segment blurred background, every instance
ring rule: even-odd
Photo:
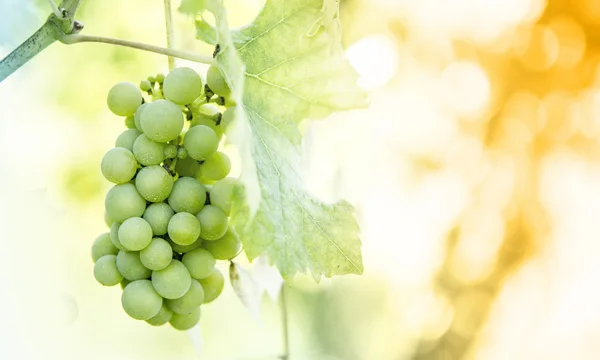
[[[316,285],[311,278],[299,276],[287,286],[292,360],[515,359],[598,359],[600,350],[600,166],[600,1],[592,0],[340,0],[346,56],[360,74],[360,85],[371,94],[370,108],[335,114],[327,121],[311,123],[306,131],[306,181],[312,193],[328,201],[344,197],[355,205],[362,232],[365,275],[340,277]],[[111,115],[105,104],[106,91],[116,82],[140,80],[168,68],[163,56],[99,44],[53,45],[0,85],[1,253],[0,359],[172,359],[241,360],[276,359],[282,350],[279,306],[265,296],[260,323],[253,319],[228,286],[217,302],[204,307],[201,327],[186,335],[168,327],[154,328],[128,318],[120,307],[120,289],[98,286],[93,277],[90,247],[97,234],[107,231],[103,218],[104,195],[109,187],[99,171],[100,160],[123,128],[123,120]],[[165,41],[162,1],[87,0],[79,13],[87,34],[112,36],[163,45]],[[41,25],[50,10],[44,0],[0,0],[0,57],[7,54]],[[212,49],[195,40],[192,20],[177,14],[177,48],[210,54]],[[250,22],[263,4],[258,0],[226,1],[234,26]],[[178,62],[204,72],[202,65]]]

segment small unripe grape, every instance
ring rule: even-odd
[[[157,165],[161,163],[165,158],[164,153],[164,144],[153,141],[149,137],[142,133],[135,141],[133,145],[133,153],[140,164],[146,166]]]
[[[152,229],[146,220],[140,217],[133,217],[124,221],[121,225],[118,231],[118,236],[119,240],[125,249],[131,251],[138,251],[144,249],[152,240]]]
[[[196,309],[188,314],[183,315],[175,313],[174,312],[169,322],[174,329],[178,330],[182,330],[180,331],[188,330],[194,327],[199,321],[201,313],[200,306]]]
[[[229,173],[231,169],[231,162],[228,156],[221,152],[218,151],[205,160],[200,169],[200,176],[205,179],[209,180],[216,181],[220,180],[226,177]]]
[[[223,275],[219,269],[215,268],[211,274],[205,278],[199,280],[204,290],[204,304],[209,303],[215,300],[221,293],[224,287],[225,280]]]
[[[106,232],[97,237],[94,242],[92,246],[91,252],[93,261],[96,262],[100,258],[105,255],[115,255],[118,253],[119,249],[114,246],[111,240],[110,233]]]
[[[178,156],[178,150],[176,146],[171,144],[169,144],[165,146],[164,151],[165,157],[169,159],[172,159]]]
[[[134,84],[127,82],[122,82],[113,86],[109,91],[107,99],[107,104],[110,110],[115,114],[119,116],[130,116],[134,114],[136,110],[142,103],[142,96],[140,91]]]
[[[127,116],[124,121],[125,126],[129,129],[134,129],[136,128],[135,125],[134,117],[132,116]]]
[[[173,313],[174,312],[165,305],[164,300],[162,306],[157,315],[145,321],[149,324],[153,326],[160,326],[165,324],[171,320]]]
[[[173,178],[166,169],[158,165],[148,166],[141,169],[136,176],[135,183],[137,189],[141,196],[148,201],[153,202],[161,202],[167,198],[171,192],[174,183]]]
[[[217,150],[219,143],[218,135],[209,127],[202,125],[198,125],[189,129],[184,138],[183,143],[184,148],[186,149],[190,157],[196,160],[205,160],[214,154]]]
[[[202,230],[201,234],[202,238],[209,241],[216,240],[224,236],[227,231],[228,225],[228,219],[223,211],[215,206],[209,205],[205,205],[196,216],[199,221]]]
[[[151,85],[150,81],[146,80],[142,80],[139,86],[141,90],[146,92],[150,90],[151,89]]]
[[[156,82],[161,83],[163,83],[165,79],[165,75],[161,73],[160,73],[155,76],[155,78]]]
[[[132,152],[122,147],[116,147],[109,150],[103,157],[101,163],[101,171],[104,177],[109,181],[116,184],[120,184],[125,183],[131,180],[137,171],[138,163]]]
[[[191,177],[181,177],[176,180],[168,199],[168,203],[175,212],[186,212],[194,214],[199,212],[204,206],[206,199],[206,189],[199,181]]]
[[[94,266],[94,276],[98,282],[105,286],[113,286],[120,283],[123,278],[117,268],[116,263],[116,256],[112,254],[108,254],[101,257],[97,260]]]
[[[132,128],[126,130],[118,136],[115,142],[115,147],[121,147],[126,149],[132,152],[133,150],[133,145],[135,141],[141,134],[136,128]]]
[[[180,159],[184,159],[188,157],[189,155],[186,149],[184,148],[179,148],[177,153],[177,157]]]
[[[154,203],[149,205],[143,215],[143,217],[150,225],[152,229],[154,235],[159,236],[165,235],[168,230],[168,224],[171,218],[175,213],[169,205],[165,203]]]
[[[134,116],[134,121],[135,127],[139,132],[143,132],[143,130],[141,124],[141,116],[144,111],[149,104],[150,103],[144,103],[135,111]]]
[[[146,202],[138,192],[135,186],[129,182],[124,184],[116,185],[111,188],[107,194],[105,200],[105,206],[106,210],[114,221],[120,223],[131,217],[141,217],[146,208]]]
[[[207,83],[211,90],[215,93],[219,95],[224,96],[230,93],[230,88],[221,72],[219,68],[213,65],[208,69],[207,74]]]
[[[141,126],[144,133],[152,140],[163,143],[177,138],[183,128],[184,122],[182,113],[178,106],[171,101],[159,99],[151,103],[146,107],[141,115]]]
[[[121,301],[123,308],[128,315],[137,320],[149,320],[158,314],[162,306],[163,300],[161,296],[156,292],[149,280],[139,280],[129,283],[124,289],[121,297]]]
[[[197,240],[201,232],[201,225],[197,218],[192,214],[185,212],[179,212],[170,219],[168,226],[168,233],[171,240],[180,245],[191,245]]]

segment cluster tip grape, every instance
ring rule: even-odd
[[[192,69],[185,67],[176,68],[166,75],[158,74],[141,81],[139,86],[126,82],[118,83],[110,89],[107,99],[108,108],[117,116],[124,117],[127,129],[116,138],[115,147],[107,151],[100,163],[101,173],[113,186],[105,196],[105,221],[110,230],[97,237],[92,246],[92,259],[94,263],[94,278],[104,286],[122,285],[121,305],[129,316],[155,326],[167,324],[178,330],[190,329],[199,322],[201,305],[214,301],[224,289],[224,275],[215,267],[217,260],[230,260],[242,252],[242,244],[236,231],[229,223],[232,193],[238,179],[228,176],[231,169],[231,162],[227,155],[219,150],[219,145],[226,129],[235,117],[235,105],[230,100],[230,90],[219,69],[213,66],[207,73],[206,82]]]

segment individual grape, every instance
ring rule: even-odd
[[[158,165],[143,167],[138,173],[135,180],[136,187],[141,196],[148,201],[153,202],[161,202],[167,198],[171,192],[174,183],[173,178],[166,169]]]
[[[93,261],[95,262],[101,257],[105,255],[115,255],[118,253],[119,249],[114,246],[111,240],[110,232],[106,232],[97,237],[94,242],[92,246],[91,252]]]
[[[132,116],[127,116],[124,121],[125,126],[129,129],[133,129],[137,128],[135,126],[134,117]]]
[[[120,283],[121,288],[124,289],[130,282],[131,284],[131,281],[124,278],[123,279]]]
[[[198,238],[195,242],[189,245],[180,245],[174,242],[169,238],[168,239],[169,243],[174,251],[178,253],[183,254],[190,251],[198,248],[202,246],[203,242],[202,238]]]
[[[171,247],[167,241],[161,238],[153,238],[150,244],[145,248],[140,251],[140,259],[143,265],[147,268],[151,270],[159,270],[163,269],[167,267],[171,261],[173,256],[173,251]]]
[[[129,251],[138,251],[143,249],[151,243],[153,234],[151,226],[142,217],[133,217],[124,221],[121,225],[118,231],[118,236],[119,240],[125,249]]]
[[[143,132],[143,129],[141,125],[141,116],[144,111],[149,104],[150,103],[144,103],[138,108],[134,114],[134,121],[135,127],[140,133]]]
[[[168,203],[175,212],[186,212],[194,214],[199,212],[202,208],[206,200],[206,191],[203,185],[196,179],[189,177],[181,177],[175,181],[172,191],[168,198]]]
[[[215,269],[216,261],[212,254],[207,250],[202,248],[198,248],[187,252],[182,256],[182,262],[188,270],[192,278],[198,279],[202,279],[210,275]]]
[[[151,274],[151,270],[145,267],[141,261],[140,258],[139,252],[126,251],[120,250],[116,257],[116,264],[119,271],[125,279],[132,281],[137,280],[149,278]]]
[[[223,130],[221,126],[217,125],[218,122],[220,122],[222,116],[218,108],[211,104],[204,104],[196,111],[194,111],[192,120],[190,123],[190,127],[202,125],[210,127],[216,134],[220,141],[223,134]]]
[[[156,82],[156,78],[153,76],[149,76],[148,75],[147,80],[152,84]]]
[[[122,306],[126,313],[133,318],[139,320],[148,320],[157,315],[160,311],[164,300],[161,297],[155,290],[149,280],[138,280],[132,282],[125,287],[122,294],[121,299]]]
[[[151,89],[152,85],[151,85],[150,81],[146,80],[142,80],[140,83],[139,87],[141,91],[147,92]]]
[[[110,236],[111,242],[117,249],[121,250],[125,250],[124,246],[121,243],[118,236],[118,232],[121,224],[116,222],[115,222],[111,225],[110,232]]]
[[[224,179],[217,181],[212,187],[210,191],[210,199],[211,205],[215,206],[222,210],[226,215],[229,215],[231,207],[231,198],[234,188],[238,181],[234,178],[229,177]]]
[[[185,151],[185,148],[181,147],[183,148],[179,148],[178,151],[177,155],[178,159],[184,159],[188,158],[188,154],[186,149]]]
[[[196,216],[186,212],[178,212],[169,220],[168,229],[169,238],[174,242],[180,245],[190,245],[196,241],[199,237],[201,232],[201,226]]]
[[[159,99],[149,104],[145,109],[141,115],[141,126],[144,133],[152,140],[162,143],[170,141],[177,138],[183,129],[184,121],[182,112],[178,106],[172,102],[167,100]]]
[[[167,233],[168,229],[168,224],[171,218],[174,214],[173,210],[168,204],[164,203],[154,203],[149,205],[143,215],[143,219],[145,219],[150,225],[152,229],[154,235],[161,236]]]
[[[135,141],[141,134],[137,129],[127,129],[122,133],[118,136],[115,142],[115,147],[119,147],[124,148],[132,152],[133,150],[133,145]]]
[[[189,289],[191,285],[191,276],[187,269],[180,261],[173,259],[167,267],[161,270],[156,270],[152,272],[152,283],[157,292],[166,299],[174,299],[182,297]]]
[[[164,144],[156,142],[150,139],[146,134],[141,134],[135,141],[133,145],[133,153],[140,164],[145,166],[158,165],[165,159],[164,152]]]
[[[204,290],[204,304],[210,303],[216,299],[221,293],[224,287],[225,280],[223,275],[219,269],[215,268],[215,269],[210,275],[205,278],[199,280]]]
[[[173,313],[173,311],[166,306],[164,300],[163,303],[157,315],[145,321],[149,324],[153,326],[159,326],[163,325],[167,323],[171,320]]]
[[[109,181],[116,184],[121,184],[130,181],[135,175],[137,170],[138,164],[136,159],[132,152],[125,148],[121,147],[116,147],[109,150],[103,157],[101,163],[101,171],[104,177]]]
[[[135,185],[128,183],[113,186],[106,195],[105,202],[105,208],[111,218],[120,223],[131,217],[141,217],[146,207],[146,202],[136,189]]]
[[[195,160],[190,157],[186,157],[186,158],[178,160],[175,169],[177,173],[181,176],[190,177],[194,177],[198,174],[200,169],[200,165],[197,160]],[[184,150],[186,149],[181,148]]]
[[[97,261],[94,266],[94,276],[99,283],[105,286],[113,286],[120,283],[123,278],[117,268],[116,263],[116,256],[111,254],[100,257]]]
[[[104,213],[104,218],[105,224],[106,224],[109,229],[115,221],[114,220],[106,210]]]
[[[120,82],[112,87],[109,91],[107,99],[107,104],[110,110],[115,114],[119,116],[128,116],[133,115],[142,102],[142,94],[134,84],[127,82]]]
[[[180,105],[185,105],[193,103],[195,99],[201,95],[204,86],[201,78],[195,71],[187,67],[180,67],[173,70],[165,77],[163,85],[163,93],[166,98]]]
[[[217,181],[222,179],[226,177],[229,173],[231,169],[231,163],[229,157],[225,154],[218,151],[205,160],[200,169],[199,175],[204,178],[211,180]]]
[[[165,158],[172,159],[178,156],[178,150],[176,146],[171,144],[165,146],[164,151]]]
[[[205,205],[202,209],[196,216],[199,221],[202,232],[201,234],[203,239],[210,241],[219,239],[225,234],[228,228],[228,219],[224,212],[217,207],[210,205]]]
[[[190,288],[187,293],[180,298],[174,299],[169,299],[165,301],[168,308],[172,310],[175,313],[184,315],[190,313],[203,304],[204,298],[204,291],[202,287],[198,281],[192,278]]]
[[[219,143],[219,139],[215,132],[210,127],[202,125],[191,127],[185,135],[183,141],[183,147],[187,150],[189,157],[190,157],[196,160],[204,160],[211,157],[217,150]]]
[[[174,313],[170,321],[169,322],[172,326],[174,328],[181,331],[188,330],[194,327],[199,321],[201,312],[199,307],[189,314],[182,315]]]
[[[222,127],[225,132],[229,126],[235,121],[236,113],[236,106],[232,106],[232,107],[227,108],[223,113],[220,126]]]
[[[165,75],[161,73],[160,73],[155,76],[155,78],[156,82],[161,83],[163,83],[165,79]]]
[[[216,94],[223,96],[230,94],[230,89],[224,77],[219,68],[213,65],[214,66],[210,66],[207,72],[207,83],[210,89]]]
[[[241,241],[238,234],[234,229],[230,227],[227,231],[224,236],[214,241],[207,241],[203,244],[206,249],[213,255],[215,259],[222,260],[229,260],[235,257],[240,251],[242,247]]]

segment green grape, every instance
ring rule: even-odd
[[[116,260],[116,264],[119,271],[124,278],[131,281],[149,278],[152,272],[141,263],[139,252],[133,252],[122,250],[117,254]]]
[[[206,191],[203,185],[197,180],[191,177],[181,177],[175,181],[172,191],[168,198],[168,203],[175,212],[186,212],[194,214],[199,212],[204,206],[206,199]]]
[[[187,150],[189,157],[190,157],[196,160],[204,160],[212,156],[217,150],[219,143],[219,139],[215,132],[210,127],[202,125],[191,127],[185,135],[183,141],[183,147]]]
[[[205,160],[200,169],[200,176],[209,180],[217,181],[222,179],[226,177],[229,173],[231,169],[231,163],[229,157],[225,154],[221,152],[217,152]]]
[[[152,283],[157,292],[166,299],[176,299],[182,297],[189,289],[191,285],[191,276],[187,269],[180,261],[173,259],[167,267],[161,270],[156,270],[152,272]]]
[[[132,116],[127,116],[125,119],[124,123],[127,128],[129,129],[133,129],[137,128],[135,126],[134,117]]]
[[[123,279],[120,283],[121,288],[124,289],[130,282],[131,284],[131,281],[124,278]]]
[[[94,242],[91,249],[92,257],[93,261],[95,262],[101,257],[105,255],[115,255],[118,253],[119,249],[114,246],[111,240],[110,232],[106,232],[97,237]]]
[[[151,84],[156,82],[156,78],[153,76],[148,76],[147,79]]]
[[[165,75],[161,73],[160,73],[155,76],[156,83],[157,82],[162,84],[163,83],[165,79]]]
[[[235,121],[236,113],[236,106],[232,106],[232,107],[227,108],[223,113],[220,126],[222,127],[224,131],[227,131],[227,128]]]
[[[121,298],[122,307],[128,315],[137,320],[148,320],[157,315],[160,311],[164,300],[161,297],[155,290],[149,280],[138,280],[130,283],[124,288]]]
[[[150,103],[144,103],[138,108],[134,114],[134,121],[135,127],[139,132],[143,132],[143,129],[141,125],[141,116],[144,111],[149,104]]]
[[[174,242],[180,245],[190,245],[196,241],[200,237],[201,227],[199,221],[194,215],[186,212],[178,212],[169,220],[168,229],[169,238]]]
[[[166,169],[158,165],[143,167],[138,173],[135,180],[135,185],[138,191],[143,198],[151,202],[161,202],[167,198],[171,192],[174,183],[173,178]]]
[[[154,235],[159,236],[166,235],[168,228],[168,224],[171,218],[174,214],[173,210],[168,204],[164,203],[154,203],[149,205],[143,215],[143,219],[145,219],[150,225],[152,229]]]
[[[124,148],[132,152],[133,150],[133,145],[135,141],[141,134],[137,129],[127,129],[122,133],[118,136],[115,142],[115,147],[119,147]]]
[[[122,82],[113,86],[109,91],[107,99],[107,104],[110,110],[115,114],[119,116],[128,116],[133,115],[142,102],[142,94],[134,84],[127,82]]]
[[[106,224],[109,229],[115,221],[114,220],[107,211],[104,212],[104,216],[105,224]]]
[[[139,86],[140,90],[147,92],[151,89],[152,85],[151,85],[150,81],[146,80],[142,80]]]
[[[121,224],[116,222],[113,222],[110,229],[110,236],[111,242],[117,249],[121,250],[125,250],[124,246],[121,243],[118,236],[118,232]]]
[[[185,105],[193,103],[195,99],[201,95],[204,86],[201,78],[195,71],[187,67],[180,67],[171,71],[164,80],[163,89],[163,93],[166,98],[180,105]]]
[[[188,158],[188,154],[186,149],[185,151],[185,148],[181,147],[183,148],[179,148],[178,151],[177,155],[178,159],[184,159]]]
[[[100,257],[97,261],[94,266],[94,276],[99,283],[105,286],[113,286],[118,284],[122,281],[123,277],[118,270],[116,264],[116,256],[111,254]]]
[[[169,322],[172,326],[174,328],[181,331],[188,330],[194,327],[199,321],[201,312],[199,307],[189,314],[182,315],[174,313],[170,321]]]
[[[178,154],[178,150],[176,146],[171,144],[169,144],[165,146],[164,151],[165,158],[167,158],[171,159],[176,158]]]
[[[221,293],[224,287],[225,280],[223,275],[219,269],[215,268],[213,272],[207,277],[199,280],[204,290],[204,304],[210,303],[216,299]]]
[[[194,111],[192,120],[190,123],[190,127],[201,125],[207,126],[211,128],[216,134],[220,141],[223,134],[223,130],[221,126],[217,125],[217,122],[221,120],[221,115],[219,109],[215,106],[211,104],[204,104],[199,107],[197,111]]]
[[[173,311],[167,307],[163,300],[163,303],[157,315],[145,321],[149,324],[153,326],[159,326],[163,325],[167,323],[171,320],[173,313]]]
[[[200,223],[200,226],[202,230],[202,238],[209,241],[216,240],[224,236],[228,228],[228,219],[224,212],[217,207],[210,205],[206,205],[196,216]]]
[[[120,184],[128,182],[135,176],[137,170],[138,164],[136,159],[132,152],[122,147],[116,147],[109,150],[103,157],[101,163],[101,171],[104,177],[109,181],[113,183]]]
[[[200,169],[200,165],[197,160],[195,160],[190,157],[186,157],[178,160],[174,170],[181,176],[184,177],[194,177],[198,174]],[[186,149],[181,148],[184,150]]]
[[[129,251],[138,251],[143,249],[151,243],[152,239],[152,229],[148,222],[140,217],[133,217],[124,221],[121,225],[118,231],[118,237],[120,242],[125,249]]]
[[[229,177],[224,179],[217,181],[212,187],[210,191],[210,199],[211,205],[215,206],[222,210],[226,215],[229,215],[231,207],[231,198],[234,188],[237,183],[237,179]]]
[[[167,238],[167,239],[173,250],[174,251],[178,253],[183,254],[190,251],[198,248],[202,246],[203,242],[202,238],[198,238],[195,242],[189,245],[180,245],[174,242],[169,238]]]
[[[201,248],[199,248],[186,252],[182,258],[182,262],[188,270],[192,278],[198,279],[202,279],[207,277],[214,271],[216,263],[215,259],[211,253],[205,249]]]
[[[173,255],[173,251],[171,247],[167,241],[161,238],[153,238],[150,244],[145,248],[140,251],[140,259],[143,265],[147,268],[151,270],[159,270],[163,269],[168,266],[172,259]]]
[[[146,202],[143,198],[137,191],[135,185],[128,183],[113,186],[108,192],[105,199],[105,208],[111,218],[120,223],[131,217],[140,217],[144,213],[146,206]]]
[[[215,259],[222,260],[229,260],[233,258],[241,251],[242,245],[239,236],[235,230],[230,227],[227,231],[224,236],[214,241],[207,241],[203,244],[206,249],[213,255]]]
[[[135,141],[133,145],[133,153],[140,164],[145,166],[158,165],[165,159],[164,152],[164,144],[156,142],[150,139],[146,134],[141,134]]]
[[[230,94],[230,88],[221,72],[219,68],[213,65],[214,66],[210,66],[207,72],[207,83],[210,89],[216,94],[223,96]]]
[[[176,139],[183,129],[184,121],[182,112],[178,106],[172,102],[167,100],[159,99],[149,104],[145,109],[141,115],[141,126],[144,133],[152,140],[163,143]]]
[[[203,304],[204,298],[204,291],[198,280],[192,279],[190,288],[187,293],[180,298],[176,299],[170,299],[166,300],[166,305],[175,313],[184,315],[190,313]]]

